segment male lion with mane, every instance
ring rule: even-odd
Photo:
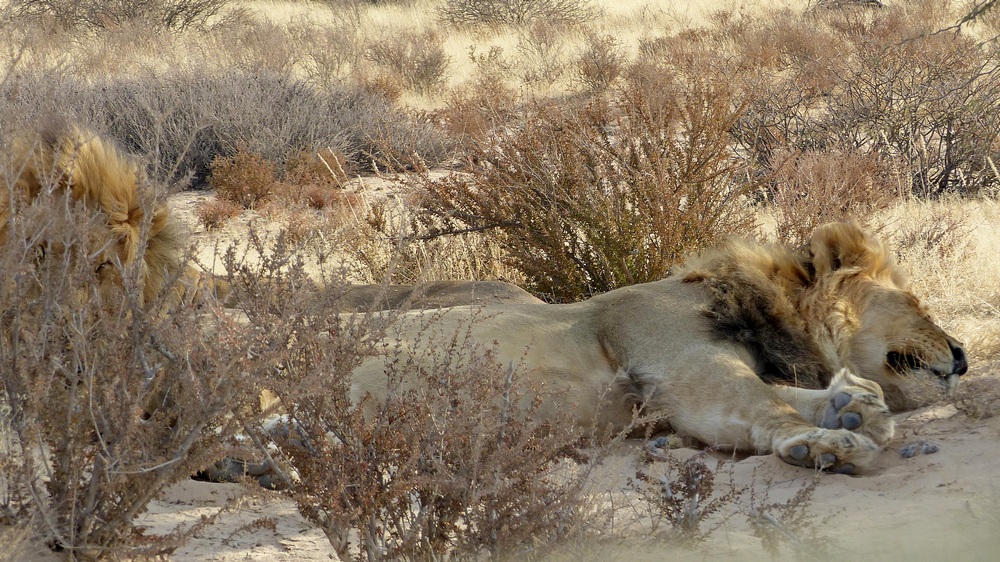
[[[137,163],[114,144],[91,131],[54,118],[37,133],[21,135],[12,142],[10,158],[0,170],[0,248],[7,245],[16,221],[28,222],[16,230],[24,235],[26,244],[35,246],[39,257],[49,257],[64,251],[59,232],[46,233],[55,227],[60,198],[66,197],[101,217],[106,232],[90,239],[89,257],[99,289],[108,291],[121,286],[122,269],[138,262],[141,291],[138,296],[142,303],[151,303],[169,289],[168,302],[177,302],[192,295],[202,283],[214,289],[225,289],[185,264],[183,229],[171,217],[166,204],[152,205],[142,192],[145,176]],[[29,212],[29,206],[55,205]]]
[[[431,313],[409,312],[389,328],[383,355],[369,358],[354,371],[350,398],[372,414],[379,402],[398,390],[396,380],[405,389],[413,389],[422,378],[393,373],[393,365],[416,369],[430,369],[439,358],[427,336],[467,331],[478,345],[493,346],[501,362],[522,365],[526,380],[564,394],[544,399],[539,415],[550,416],[569,407],[580,424],[608,423],[627,428],[638,412],[662,421],[663,428],[717,447],[762,454],[772,452],[787,463],[851,474],[869,470],[875,457],[894,435],[889,407],[900,409],[916,406],[913,386],[932,381],[942,389],[953,388],[968,368],[963,346],[937,326],[908,286],[884,245],[853,223],[831,223],[818,228],[804,246],[798,250],[734,240],[689,259],[664,280],[617,289],[574,304],[524,304],[454,307]]]

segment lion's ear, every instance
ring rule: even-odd
[[[817,278],[842,268],[860,268],[868,273],[873,274],[891,267],[890,258],[884,246],[877,240],[868,235],[857,223],[836,222],[823,225],[817,228],[809,240],[808,245],[809,258]]]

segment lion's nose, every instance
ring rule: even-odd
[[[968,369],[968,363],[964,349],[960,345],[954,344],[949,344],[954,357],[953,366],[953,370],[952,374],[963,375],[967,373]]]

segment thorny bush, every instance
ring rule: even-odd
[[[567,419],[541,423],[533,416],[541,391],[521,383],[517,365],[498,365],[492,350],[474,342],[468,332],[447,334],[426,330],[432,363],[427,370],[418,369],[385,335],[385,327],[406,311],[387,311],[371,315],[338,313],[343,280],[335,273],[316,282],[307,276],[301,257],[282,236],[272,246],[253,233],[244,252],[264,257],[257,263],[231,248],[223,258],[240,307],[246,311],[248,324],[283,335],[272,342],[285,350],[276,369],[258,376],[257,382],[280,397],[281,424],[272,433],[281,447],[276,464],[289,470],[278,477],[305,516],[323,529],[341,557],[373,560],[475,557],[484,553],[495,557],[569,536],[576,528],[585,473],[574,461],[583,460],[581,431]],[[350,402],[351,373],[363,357],[377,351],[387,356],[386,377],[396,389],[385,403]],[[440,312],[429,311],[410,321],[427,322]]]
[[[705,462],[705,454],[701,453],[682,461],[671,455],[658,458],[665,461],[665,469],[659,476],[648,466],[637,468],[634,479],[629,478],[627,482],[628,487],[638,493],[641,500],[648,505],[652,533],[677,544],[694,544],[702,541],[724,522],[728,514],[722,513],[738,500],[744,490],[730,485],[728,490],[721,494],[715,491],[715,480],[723,463],[717,461],[714,469]],[[709,520],[718,515],[722,521],[715,521],[715,527],[706,528]],[[663,522],[670,526],[661,529]]]
[[[247,410],[254,397],[253,379],[281,359],[284,349],[268,344],[276,334],[234,324],[218,316],[210,299],[169,305],[168,291],[157,301],[140,304],[141,287],[137,267],[113,263],[95,267],[92,250],[109,242],[103,219],[60,196],[42,194],[9,221],[8,240],[0,253],[0,267],[6,273],[0,288],[0,398],[10,409],[3,426],[11,433],[1,457],[12,461],[0,465],[6,516],[33,521],[35,535],[68,553],[70,559],[103,555],[149,555],[171,551],[184,537],[149,537],[133,521],[166,486],[186,478],[224,455],[226,439],[242,426],[230,412]]]
[[[752,162],[755,174],[769,176],[780,163],[774,159],[775,150],[808,151],[822,150],[849,151],[881,159],[896,167],[905,179],[904,186],[915,194],[935,196],[947,192],[975,194],[999,182],[995,164],[1000,122],[992,109],[1000,100],[996,46],[991,42],[980,42],[963,29],[936,33],[954,22],[954,15],[941,0],[923,0],[914,6],[892,5],[879,10],[822,10],[807,19],[786,11],[758,17],[748,15],[721,17],[702,39],[686,42],[690,48],[712,53],[710,65],[729,73],[752,100],[733,130],[738,151]]]
[[[386,377],[391,390],[385,403],[372,403],[370,396],[360,404],[349,403],[349,378],[288,370],[286,381],[299,391],[291,416],[299,433],[290,432],[290,441],[304,441],[306,445],[286,445],[302,481],[290,489],[303,514],[323,529],[342,558],[377,560],[501,557],[566,538],[577,527],[585,472],[575,469],[575,461],[582,460],[580,431],[568,419],[542,423],[533,418],[539,403],[538,391],[521,382],[516,364],[499,365],[491,349],[473,341],[469,333],[444,334],[427,327],[423,337],[440,344],[427,352],[431,367],[421,370],[390,340],[382,345],[386,356]],[[334,360],[338,354],[317,349],[310,362]],[[429,311],[408,319],[423,325],[441,312]]]
[[[523,25],[539,21],[567,24],[581,23],[593,19],[594,10],[584,0],[447,0],[439,10],[440,17],[447,23],[458,26],[486,26]]]
[[[435,179],[425,175],[419,181],[411,237],[421,239],[467,232],[492,231],[506,251],[505,261],[525,275],[529,289],[552,301],[573,301],[622,286],[660,279],[686,254],[713,244],[728,235],[748,232],[753,222],[746,210],[746,184],[735,180],[745,172],[729,150],[729,130],[737,117],[732,92],[724,82],[696,75],[659,84],[670,93],[649,100],[640,88],[625,88],[616,107],[595,102],[584,108],[558,108],[543,104],[475,148],[471,172]]]
[[[170,30],[205,27],[208,21],[217,15],[228,4],[228,0],[141,0],[126,2],[107,0],[13,0],[10,4],[15,16],[25,18],[50,17],[61,26],[68,28],[109,28],[139,21],[154,24]]]

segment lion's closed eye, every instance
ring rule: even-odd
[[[924,368],[924,363],[919,357],[908,351],[901,351],[893,350],[886,353],[886,363],[890,368],[898,373],[904,373],[916,369]]]

